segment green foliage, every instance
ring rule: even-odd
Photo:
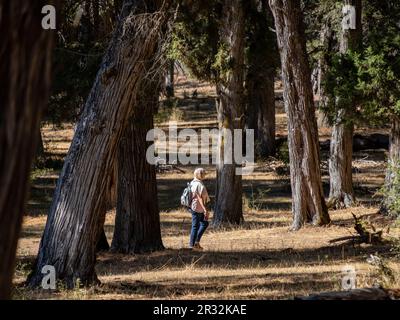
[[[229,46],[221,40],[219,32],[222,14],[223,1],[219,0],[213,0],[205,2],[197,1],[181,5],[174,31],[169,57],[182,61],[196,78],[214,83],[221,82],[229,75],[235,63],[229,53]],[[259,9],[258,4],[267,5],[265,1],[252,1],[244,1],[246,36],[245,40],[246,64],[248,72],[256,72],[262,68],[271,68],[273,73],[279,62],[275,33],[272,31],[273,19],[267,8]],[[268,65],[264,65],[260,59],[255,57],[263,57],[263,61],[268,61]]]
[[[358,55],[352,52],[349,52],[345,54],[340,53],[332,54],[330,67],[325,80],[322,84],[325,88],[325,91],[328,98],[327,103],[320,107],[328,117],[329,122],[334,123],[339,121],[346,122],[353,122],[358,117],[356,116],[357,110],[353,109],[354,102],[359,100],[360,93],[358,90],[358,72],[355,59]],[[341,109],[346,110],[346,117],[342,119],[339,119],[340,115],[339,110]]]
[[[400,190],[400,162],[397,163],[393,163],[389,165],[388,169],[390,173],[389,176],[390,179],[385,183],[380,192],[384,195],[383,205],[389,216],[400,217],[400,196],[399,198]]]
[[[63,122],[74,122],[77,118],[92,86],[101,61],[106,43],[100,43],[96,42],[84,44],[86,43],[72,42],[74,43],[60,43],[55,52],[55,69],[52,92],[49,103],[48,109],[45,115],[45,120],[57,125]]]
[[[277,158],[283,162],[287,165],[290,163],[289,153],[288,142],[286,141],[284,141],[278,149],[277,154]]]
[[[105,49],[109,42],[112,31],[115,25],[116,15],[119,10],[119,5],[117,1],[105,0],[98,2],[99,6],[95,8],[94,1],[78,1],[66,0],[60,8],[62,19],[58,27],[56,47],[54,53],[54,59],[52,91],[48,107],[44,115],[44,120],[55,125],[60,125],[64,122],[72,122],[76,121],[86,100],[92,86],[100,65]],[[80,7],[85,10],[78,24],[75,23],[76,17]]]
[[[218,69],[221,64],[222,54],[219,41],[219,20],[221,15],[222,5],[220,1],[216,0],[212,0],[205,3],[198,1],[192,2],[189,4],[182,4],[175,24],[170,51],[170,57],[183,62],[190,70],[193,76],[199,79],[207,81],[215,82],[218,76]],[[217,55],[219,59],[217,62]]]

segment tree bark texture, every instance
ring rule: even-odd
[[[321,176],[317,125],[315,115],[315,108],[313,100],[310,69],[306,51],[303,18],[299,0],[269,0],[270,6],[274,16],[282,67],[282,76],[284,87],[284,96],[285,108],[288,115],[288,141],[290,161],[290,169],[292,196],[293,230],[299,229],[304,223],[309,221],[316,225],[328,224],[330,220],[323,194]]]
[[[340,108],[341,100],[339,96],[336,100],[338,107],[338,111],[336,119],[332,129],[332,134],[329,164],[330,184],[329,205],[336,209],[349,207],[355,204],[355,199],[352,181],[352,146],[354,127],[354,122],[350,119],[355,108],[355,103],[350,107]],[[349,4],[355,6],[356,10],[356,30],[343,30],[340,46],[340,51],[343,55],[350,50],[355,51],[360,49],[361,36],[362,30],[361,20],[362,6],[362,0],[344,0],[343,5]]]
[[[61,174],[58,182],[42,239],[35,267],[28,282],[33,286],[39,285],[42,277],[41,270],[44,265],[51,265],[55,267],[57,279],[63,280],[68,287],[74,287],[78,278],[82,284],[89,284],[98,281],[94,268],[95,262],[96,244],[104,224],[105,214],[104,206],[110,174],[116,155],[118,144],[128,120],[131,116],[142,81],[148,71],[147,67],[156,57],[160,38],[170,16],[171,1],[163,1],[162,8],[159,1],[125,1],[121,12],[120,21],[107,50],[79,122]],[[144,6],[147,10],[136,14],[138,8]]]
[[[146,82],[143,91],[138,100],[132,117],[125,130],[119,145],[118,156],[118,191],[117,206],[114,235],[112,245],[112,251],[122,253],[140,253],[157,251],[164,249],[161,238],[160,220],[157,193],[157,186],[155,166],[148,163],[146,156],[146,151],[152,142],[146,141],[146,136],[149,130],[154,129],[153,116],[159,100],[160,86]]]
[[[233,137],[233,129],[244,129],[244,22],[243,3],[239,0],[230,1],[226,0],[224,6],[220,34],[222,42],[226,45],[228,55],[232,63],[231,69],[222,76],[222,80],[217,86],[218,99],[217,110],[219,129],[231,132]],[[217,166],[217,174],[215,206],[213,221],[213,226],[218,227],[224,224],[239,224],[243,221],[242,200],[242,176],[235,173],[238,166],[233,160],[233,143],[231,148],[232,160],[232,164],[227,164],[226,158],[224,158],[224,140],[221,140],[219,146],[220,154]]]
[[[0,32],[1,36],[0,49],[0,183],[1,187],[0,198],[0,300],[11,298],[11,286],[14,269],[17,243],[21,227],[32,160],[36,152],[42,112],[47,102],[51,83],[51,64],[54,32],[42,29],[41,23],[43,16],[40,11],[45,4],[56,4],[51,1],[0,0]]]

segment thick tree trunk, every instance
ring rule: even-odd
[[[157,187],[155,166],[148,163],[146,156],[146,151],[151,143],[145,140],[149,130],[153,129],[153,115],[159,100],[159,86],[150,85],[146,82],[144,91],[135,107],[134,114],[125,130],[123,137],[120,142],[118,154],[118,193],[116,217],[112,248],[113,252],[128,253],[140,253],[156,251],[164,249],[161,238],[160,221],[157,193]]]
[[[217,106],[218,121],[220,130],[231,133],[233,138],[233,129],[244,129],[244,67],[244,14],[242,4],[240,0],[235,0],[231,1],[225,0],[221,29],[221,40],[226,46],[232,62],[231,70],[227,71],[222,75],[223,81],[221,81],[217,87],[219,102]],[[217,173],[215,207],[213,221],[213,226],[218,227],[225,223],[232,224],[239,224],[243,221],[242,200],[242,176],[237,174],[236,170],[240,165],[234,164],[233,149],[233,142],[231,146],[224,144],[227,139],[221,139],[219,146],[220,152],[217,167]],[[232,162],[228,163],[228,159],[224,157],[225,148],[230,148]]]
[[[108,48],[79,122],[59,179],[40,246],[36,265],[29,281],[30,285],[40,285],[42,278],[41,270],[44,265],[51,265],[55,267],[57,279],[63,280],[68,287],[73,287],[78,278],[82,284],[89,284],[98,280],[94,269],[95,263],[96,244],[105,220],[104,200],[109,182],[109,174],[112,169],[119,141],[130,116],[144,77],[159,47],[159,41],[161,33],[169,19],[169,9],[172,1],[163,1],[163,7],[157,12],[153,13],[159,6],[159,1],[146,2],[146,8],[150,14],[132,14],[145,11],[136,11],[143,1],[125,1],[123,7],[119,24]]]
[[[329,161],[330,183],[329,205],[334,208],[346,208],[354,205],[355,199],[352,181],[352,169],[351,171],[353,153],[352,148],[352,144],[354,128],[354,123],[351,118],[352,112],[356,105],[348,106],[342,109],[340,106],[342,98],[338,97],[336,102],[338,106],[339,110],[332,129],[331,152]],[[343,30],[340,46],[340,52],[344,54],[350,50],[354,51],[360,49],[361,33],[361,15],[362,9],[361,4],[362,0],[344,0],[343,4],[350,4],[356,7],[356,30]]]
[[[290,168],[292,195],[293,229],[297,231],[306,221],[311,221],[316,225],[327,225],[330,221],[322,189],[318,135],[312,91],[310,70],[306,52],[303,18],[299,0],[269,0],[270,6],[274,15],[282,68],[282,76],[284,87],[284,94],[285,108],[288,115],[288,141],[290,161]]]
[[[398,216],[400,215],[400,208],[396,208],[393,204],[397,202],[399,189],[400,189],[400,117],[393,115],[392,117],[392,121],[390,139],[390,143],[388,161],[388,165],[386,173],[385,184],[385,197],[382,204],[380,211],[385,214],[392,214]]]
[[[24,210],[27,187],[33,157],[35,154],[42,111],[47,102],[51,81],[50,77],[52,48],[54,35],[52,31],[42,29],[41,22],[42,18],[41,9],[46,4],[54,4],[53,1],[0,0],[0,32],[1,36],[0,49],[0,184],[1,188],[0,197],[0,300],[10,298],[16,251]]]

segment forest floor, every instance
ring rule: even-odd
[[[34,170],[31,177],[32,187],[18,248],[14,298],[19,299],[285,299],[323,291],[342,290],[342,280],[346,268],[351,267],[356,270],[356,287],[368,287],[379,284],[391,288],[400,288],[400,245],[390,241],[400,234],[400,222],[378,214],[379,197],[378,192],[384,180],[386,150],[377,149],[355,152],[353,166],[355,191],[359,204],[351,209],[330,211],[332,222],[328,227],[307,226],[296,232],[289,231],[291,220],[291,202],[290,183],[285,164],[287,153],[284,147],[280,148],[279,159],[268,159],[258,162],[252,175],[244,176],[244,222],[242,226],[215,230],[209,228],[202,239],[203,252],[193,252],[186,249],[190,227],[190,215],[179,207],[179,197],[187,181],[191,180],[194,166],[179,166],[184,172],[173,170],[157,174],[161,217],[162,237],[166,250],[149,254],[131,255],[100,253],[96,267],[102,285],[65,291],[61,286],[55,291],[26,289],[24,282],[34,261],[46,220],[46,216],[59,173],[73,134],[73,126],[65,123],[60,129],[49,125],[42,129],[48,159],[47,168]],[[168,120],[178,121],[178,128],[217,128],[214,102],[215,90],[207,85],[180,76],[176,92],[176,102],[173,106],[162,108],[156,118],[156,126],[165,128]],[[354,222],[351,212],[384,231],[385,243],[379,245],[346,243],[340,242],[332,244],[330,240],[354,234]],[[281,100],[277,99],[277,138],[281,139],[287,136],[286,119]],[[112,238],[115,211],[111,209],[107,214],[105,229],[109,242]],[[328,192],[327,152],[322,152],[324,193]],[[203,166],[210,172],[206,185],[213,195],[215,174],[212,166]],[[357,128],[356,132],[366,135],[374,133],[386,133],[386,129]],[[366,262],[371,254],[379,256],[384,263],[381,267]],[[321,143],[329,139],[330,129],[324,128],[319,131]],[[277,95],[281,94],[281,90],[277,84]],[[197,99],[191,96],[197,90]]]

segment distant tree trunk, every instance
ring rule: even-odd
[[[221,39],[226,45],[230,57],[233,64],[230,71],[222,75],[223,79],[217,86],[217,91],[219,102],[217,105],[217,109],[219,128],[233,134],[234,129],[244,129],[244,80],[244,14],[241,0],[225,1],[224,5],[221,31]],[[224,140],[219,145],[220,151],[220,155],[217,167],[216,200],[213,221],[213,225],[218,227],[225,223],[239,224],[243,221],[242,200],[242,176],[236,173],[236,169],[241,166],[234,163],[233,152],[233,144],[230,152],[232,156],[232,164],[226,163],[228,159],[224,158],[224,148],[230,147],[224,144]]]
[[[272,70],[260,69],[258,75],[247,75],[246,86],[247,86],[248,104],[248,108],[247,112],[248,116],[247,120],[247,128],[254,129],[255,147],[257,156],[263,157],[274,156],[276,148],[275,141],[275,104],[274,81],[274,71]]]
[[[392,213],[390,214],[399,215],[400,208],[393,208],[393,202],[398,199],[398,191],[400,187],[400,117],[393,115],[392,118],[389,153],[388,160],[388,165],[386,173],[385,183],[385,187],[386,193],[380,211],[385,214]]]
[[[316,225],[328,224],[330,220],[323,194],[321,178],[318,133],[315,115],[315,108],[313,100],[310,69],[306,51],[306,42],[304,32],[303,17],[300,6],[300,0],[269,0],[270,6],[274,15],[282,68],[282,76],[284,87],[284,94],[285,108],[288,115],[288,139],[292,196],[293,230],[298,230],[306,221],[311,221]]]
[[[123,253],[140,253],[156,251],[164,249],[161,238],[160,220],[157,193],[157,187],[155,166],[148,163],[146,156],[146,151],[152,142],[146,142],[146,136],[149,130],[153,129],[153,115],[159,100],[159,86],[150,85],[146,81],[144,91],[138,100],[133,116],[130,121],[119,144],[118,159],[118,193],[114,235],[112,243],[112,251]]]
[[[37,132],[38,137],[38,141],[36,151],[36,157],[43,157],[45,153],[44,145],[42,136],[40,128],[40,124],[39,126],[38,133]]]
[[[104,201],[109,183],[109,174],[112,169],[119,141],[130,116],[143,80],[159,46],[160,35],[170,17],[169,10],[173,1],[145,1],[147,11],[140,9],[143,1],[125,1],[121,15],[121,19],[108,48],[79,122],[59,179],[40,246],[37,261],[28,282],[33,286],[40,285],[42,278],[41,270],[44,265],[54,265],[57,278],[64,281],[68,287],[73,287],[78,278],[82,284],[89,284],[98,281],[95,271],[95,260],[96,246],[105,218]],[[148,12],[149,14],[133,14],[138,12]],[[164,3],[160,9],[160,2]]]
[[[108,251],[110,248],[107,238],[104,228],[103,228],[100,233],[100,236],[97,243],[96,248],[96,252]]]
[[[169,59],[168,63],[166,76],[165,83],[166,93],[167,97],[174,97],[174,80],[175,64],[175,60],[173,59]]]
[[[273,37],[267,33],[273,33],[267,29],[272,23],[272,15],[267,4],[263,1],[259,0],[253,0],[247,5],[246,18],[252,25],[246,38],[248,42],[247,58],[246,89],[247,93],[246,118],[246,128],[254,130],[255,146],[255,154],[259,157],[275,156],[275,98],[274,87],[275,65],[276,44]]]
[[[330,183],[329,206],[337,209],[350,207],[355,204],[355,199],[352,180],[352,167],[353,145],[354,122],[351,118],[355,107],[354,102],[351,107],[340,108],[341,99],[339,96],[336,102],[339,108],[332,130],[329,165]],[[344,54],[350,50],[354,51],[360,48],[361,34],[362,30],[361,21],[361,0],[344,0],[344,4],[350,4],[356,6],[356,29],[343,31],[340,47],[340,52]]]
[[[318,108],[318,116],[317,121],[318,127],[329,127],[328,119],[323,109],[328,103],[328,97],[326,91],[324,87],[324,83],[326,79],[326,75],[331,63],[330,55],[333,50],[333,32],[332,28],[329,24],[325,23],[321,31],[321,42],[323,49],[322,53],[318,60],[318,65],[317,94],[319,99]]]
[[[10,298],[18,237],[20,233],[32,160],[35,154],[42,111],[47,102],[51,80],[51,68],[53,40],[54,32],[41,28],[41,8],[46,4],[56,4],[52,1],[0,0],[0,32],[1,36],[0,47],[0,184],[1,188],[0,197],[0,300]]]

